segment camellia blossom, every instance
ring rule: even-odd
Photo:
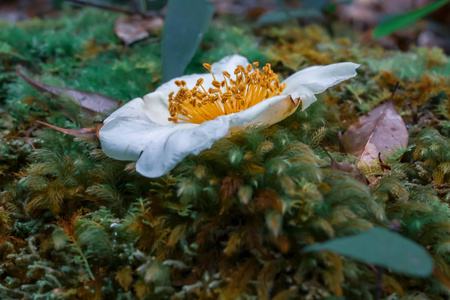
[[[273,72],[268,64],[260,70],[257,63],[250,64],[245,57],[238,55],[231,55],[211,65],[204,64],[209,73],[188,75],[177,78],[163,84],[153,92],[129,102],[111,114],[104,122],[99,134],[102,148],[106,155],[119,160],[137,161],[136,170],[144,176],[153,178],[163,175],[172,169],[189,154],[197,154],[201,151],[210,148],[215,141],[233,132],[254,124],[263,124],[270,125],[278,122],[293,114],[300,105],[303,110],[316,100],[315,94],[321,93],[330,87],[355,76],[358,64],[346,62],[323,66],[313,66],[297,72],[289,77],[280,84],[277,75]]]

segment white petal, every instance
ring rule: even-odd
[[[214,120],[202,123],[194,128],[185,129],[181,127],[182,124],[178,124],[173,127],[175,130],[163,132],[158,132],[158,136],[154,135],[152,142],[147,144],[142,154],[139,158],[136,165],[136,170],[144,176],[152,178],[164,175],[177,165],[181,160],[190,154],[196,155],[201,151],[210,148],[215,141],[225,136],[228,132],[229,128],[227,120],[223,117],[219,117]]]
[[[284,119],[293,113],[297,108],[298,102],[293,101],[289,96],[279,95],[265,100],[243,111],[225,116],[229,119],[231,129],[233,132],[250,125],[259,124],[263,124],[270,125],[278,122]]]
[[[292,99],[300,98],[302,101],[302,110],[306,109],[309,105],[315,101],[315,97],[310,97],[316,94],[321,93],[328,88],[357,75],[355,70],[361,65],[349,62],[343,62],[345,63],[340,63],[323,66],[316,66],[304,69],[295,73],[289,77],[283,82],[287,85],[285,89],[282,93],[284,95],[291,95]]]
[[[103,124],[105,125],[116,118],[122,117],[133,116],[138,120],[142,119],[146,120],[147,119],[145,114],[143,111],[143,102],[142,98],[135,98],[124,105],[112,113],[104,120]]]
[[[309,94],[311,95],[303,95],[298,98],[293,98],[295,102],[297,100],[295,99],[300,99],[301,103],[299,104],[301,108],[301,110],[304,110],[317,100],[316,96],[313,94]]]
[[[104,121],[104,125],[99,132],[100,139],[103,151],[110,157],[120,160],[137,160],[144,149],[153,144],[160,141],[160,136],[163,136],[175,130],[192,128],[199,126],[194,124],[173,124],[170,126],[162,126],[150,121],[144,112],[144,103],[141,98],[137,98],[124,105],[124,106],[117,110]]]
[[[169,120],[170,114],[168,109],[169,107],[168,96],[160,92],[156,91],[144,96],[144,106],[145,112],[150,120],[161,125],[168,125],[174,123]]]
[[[211,71],[215,74],[222,74],[223,70],[233,75],[235,70],[238,65],[243,65],[241,66],[245,67],[249,64],[248,60],[244,57],[240,55],[235,54],[235,55],[226,56],[219,61],[212,64],[212,68]]]

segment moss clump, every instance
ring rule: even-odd
[[[414,52],[418,59],[430,62],[430,70],[418,77],[394,69],[382,71],[369,61],[411,55],[391,52],[380,55],[379,49],[369,49],[345,39],[330,38],[319,26],[296,29],[280,26],[252,32],[244,23],[241,30],[222,20],[212,26],[188,70],[195,71],[200,64],[237,51],[248,55],[250,60],[267,60],[285,77],[299,67],[347,60],[363,63],[356,78],[329,91],[304,112],[299,111],[279,124],[269,127],[253,127],[216,142],[211,149],[187,158],[168,174],[158,179],[146,179],[135,172],[133,163],[115,161],[105,156],[96,142],[71,137],[52,130],[36,130],[35,119],[68,128],[88,127],[94,119],[62,97],[58,99],[38,94],[12,72],[19,62],[40,75],[39,79],[47,83],[98,92],[127,101],[151,91],[160,83],[159,44],[139,43],[127,49],[112,35],[112,25],[117,15],[93,10],[82,10],[56,20],[33,21],[0,27],[1,46],[0,101],[0,297],[7,299],[250,299],[320,299],[344,296],[348,299],[372,299],[376,274],[372,267],[329,252],[301,254],[299,250],[310,244],[362,232],[375,226],[388,227],[392,219],[401,222],[401,234],[426,247],[435,261],[435,277],[416,279],[386,271],[383,280],[384,296],[399,299],[423,298],[441,299],[449,296],[449,289],[442,284],[450,275],[450,213],[448,205],[450,141],[448,137],[449,99],[448,80],[433,72],[433,68],[447,68],[442,59],[435,59],[435,52],[422,49]],[[347,128],[356,118],[388,98],[390,89],[398,79],[401,83],[393,103],[401,111],[410,131],[410,147],[373,186],[364,185],[345,173],[331,171],[328,158],[318,146],[321,142],[338,158],[336,132]],[[78,33],[73,39],[66,37],[76,29]],[[341,159],[353,161],[352,156]]]

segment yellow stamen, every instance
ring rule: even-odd
[[[280,84],[277,76],[271,69],[270,63],[264,66],[262,71],[258,70],[259,63],[255,62],[244,67],[240,65],[234,70],[235,80],[231,79],[231,75],[227,71],[222,72],[224,81],[217,81],[214,75],[211,71],[212,66],[204,62],[203,66],[210,71],[213,76],[212,87],[207,90],[202,86],[204,82],[203,78],[198,79],[195,86],[191,89],[188,88],[185,81],[175,81],[175,84],[180,88],[174,96],[174,92],[170,93],[169,98],[169,108],[170,116],[169,120],[176,123],[180,121],[200,124],[206,121],[215,119],[219,116],[235,113],[246,109],[264,100],[280,94],[285,88],[285,84]]]

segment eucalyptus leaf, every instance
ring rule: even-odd
[[[209,25],[215,10],[215,5],[205,0],[193,0],[189,1],[181,0],[170,0],[167,7],[167,12],[163,31],[162,46],[162,63],[163,83],[175,77],[182,75],[193,56]]]
[[[398,234],[382,228],[374,228],[364,233],[353,236],[333,239],[327,242],[314,244],[306,247],[302,250],[303,253],[326,250],[373,265],[378,266],[386,267],[396,272],[405,273],[411,276],[422,277],[426,277],[431,275],[433,268],[433,260],[424,247]]]
[[[399,15],[392,18],[382,23],[376,27],[373,33],[373,37],[376,39],[381,37],[386,36],[395,31],[406,26],[407,25],[417,20],[438,9],[449,2],[449,0],[442,0],[430,4],[423,7],[404,14]]]

